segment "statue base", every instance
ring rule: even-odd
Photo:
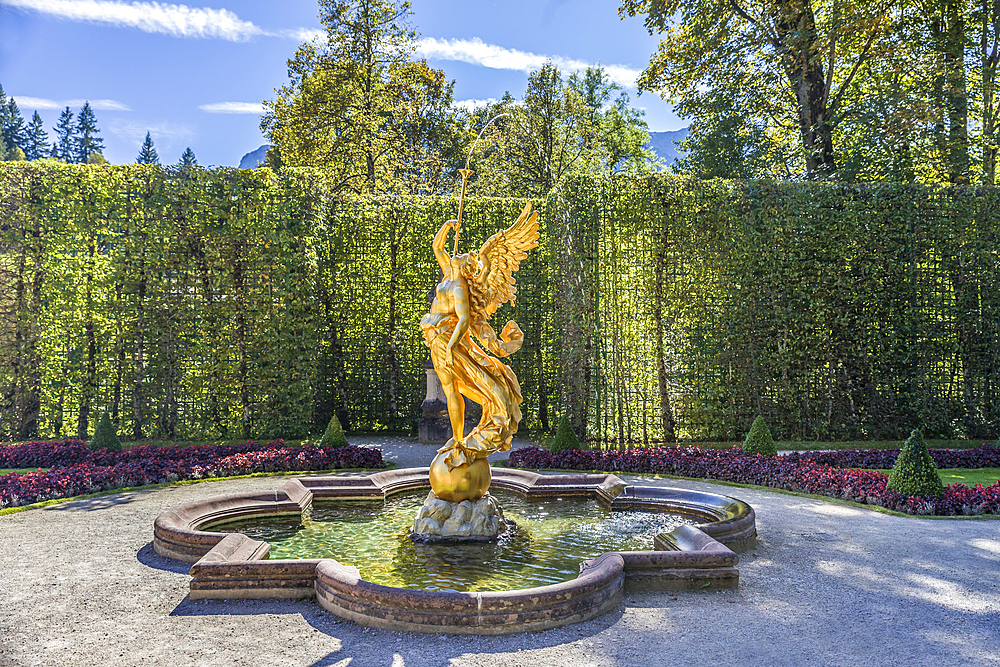
[[[450,501],[439,498],[431,491],[416,516],[410,537],[415,542],[493,542],[507,529],[500,504],[488,493],[475,502],[467,500],[459,502]]]

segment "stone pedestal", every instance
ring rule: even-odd
[[[423,506],[418,510],[410,537],[416,542],[487,542],[496,540],[499,535],[507,529],[500,504],[488,493],[478,501],[474,502],[467,500],[460,502],[447,501],[437,497],[430,491]]]
[[[452,433],[444,390],[431,361],[429,359],[423,366],[426,376],[426,391],[425,398],[420,407],[421,415],[418,425],[418,436],[419,442],[429,444],[444,444],[452,437]],[[465,424],[464,435],[468,435],[478,423],[481,418],[482,410],[481,406],[463,397],[465,401]]]

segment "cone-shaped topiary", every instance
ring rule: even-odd
[[[903,496],[930,496],[942,497],[944,493],[944,488],[935,463],[930,455],[919,430],[913,430],[909,438],[904,444],[896,461],[889,475],[886,488],[895,490]]]
[[[556,433],[551,443],[549,448],[552,453],[557,453],[565,450],[581,448],[576,434],[573,429],[567,416],[564,415],[561,419]]]
[[[320,443],[320,447],[330,447],[334,448],[347,446],[348,442],[345,435],[338,418],[335,413],[331,418]]]
[[[777,451],[776,446],[772,437],[771,433],[762,416],[757,416],[752,424],[751,428],[743,441],[742,448],[743,453],[751,455],[759,453],[766,456],[777,456]]]
[[[122,446],[117,434],[117,430],[111,421],[108,412],[104,411],[96,428],[94,435],[89,444],[89,448],[94,451],[104,449],[111,451],[120,451]]]

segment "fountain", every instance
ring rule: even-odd
[[[524,336],[517,324],[510,320],[497,335],[488,320],[502,304],[515,301],[514,271],[538,241],[538,216],[528,203],[512,226],[491,236],[477,253],[457,254],[467,180],[472,173],[466,162],[458,218],[444,223],[431,244],[444,276],[420,325],[446,399],[452,437],[437,452],[430,467],[381,472],[366,476],[306,477],[289,481],[274,493],[228,495],[174,508],[160,515],[154,523],[154,550],[161,555],[191,563],[190,598],[315,598],[325,610],[358,623],[386,629],[485,635],[541,630],[594,618],[618,605],[624,590],[674,590],[736,587],[738,578],[736,551],[751,547],[756,538],[754,511],[744,502],[723,496],[655,487],[629,486],[614,475],[545,475],[515,470],[491,470],[487,456],[508,450],[521,418],[521,390],[514,372],[499,359],[519,350]],[[578,572],[564,571],[558,580],[480,583],[478,574],[445,585],[433,572],[435,564],[474,561],[506,548],[504,558],[517,562],[517,539],[530,546],[532,537],[526,527],[509,524],[491,487],[518,494],[526,501],[584,498],[620,515],[628,511],[671,512],[687,521],[655,535],[646,549],[630,550],[626,542],[584,544]],[[426,498],[404,530],[401,551],[420,568],[432,570],[429,579],[419,579],[412,569],[397,568],[404,585],[387,585],[366,580],[348,558],[301,558],[269,560],[270,543],[236,532],[215,532],[240,529],[236,522],[280,516],[300,517],[325,502],[376,501],[384,502],[407,492],[428,492]],[[467,436],[464,429],[466,397],[482,406],[482,418]],[[364,562],[373,550],[385,551],[385,545],[351,545],[361,547],[353,562]],[[454,252],[449,256],[445,246],[450,230],[455,230]],[[356,531],[350,540],[364,540],[366,531]]]

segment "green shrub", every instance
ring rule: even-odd
[[[103,412],[95,431],[94,435],[89,444],[89,448],[94,451],[104,449],[111,451],[120,451],[122,446],[117,434],[117,430],[111,421],[108,412]]]
[[[574,449],[580,449],[580,445],[577,436],[572,427],[568,417],[564,415],[561,419],[556,433],[550,444],[549,448],[552,453],[557,453],[565,450]]]
[[[347,446],[348,442],[342,427],[336,414],[333,414],[320,443],[320,447],[331,447],[335,448]]]
[[[889,475],[886,488],[895,490],[904,496],[925,496],[929,495],[939,497],[943,496],[944,488],[936,466],[923,440],[919,430],[913,430],[910,436],[904,444],[896,461]]]
[[[777,456],[777,450],[771,433],[762,416],[757,416],[743,442],[742,447],[743,454],[759,454],[767,456]]]

